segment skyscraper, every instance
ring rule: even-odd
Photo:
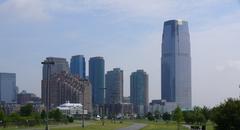
[[[85,64],[85,59],[83,55],[75,55],[77,56],[72,56],[70,64],[70,69],[72,74],[76,76],[81,76],[79,77],[84,79],[86,78],[86,74],[84,73],[86,73]]]
[[[64,58],[51,57],[47,57],[45,61],[54,62],[54,64],[52,65],[50,65],[49,70],[50,75],[60,73],[63,71],[67,72],[68,74],[69,70],[69,66],[67,60]],[[43,66],[43,80],[46,80],[47,78],[47,74],[48,74],[47,70],[47,66],[45,63]]]
[[[161,91],[162,99],[164,99],[169,102],[175,102],[182,108],[186,109],[190,109],[191,107],[191,66],[190,43],[190,38],[189,33],[188,24],[186,21],[178,20],[169,20],[164,23],[163,35],[162,40],[162,47],[161,70]]]
[[[17,91],[15,90],[17,89],[16,84],[16,74],[14,73],[0,73],[0,101],[7,103],[11,103],[16,102]]]
[[[148,112],[148,104],[149,100],[148,89],[148,74],[142,70],[137,70],[137,71],[132,73],[130,77],[130,101],[133,105],[134,112],[142,116],[144,115],[144,113]]]
[[[51,89],[51,88],[52,76],[54,74],[58,74],[62,72],[70,73],[69,72],[69,66],[67,60],[65,58],[47,57],[45,61],[44,59],[44,62],[53,62],[55,63],[48,66],[49,65],[45,64],[43,66],[42,73],[43,75],[41,87],[41,95],[43,103],[44,103],[49,109],[51,105],[50,103],[52,102],[50,98],[55,94],[52,93],[58,93]]]
[[[93,105],[101,105],[105,104],[105,63],[103,57],[91,57],[89,61],[89,79],[92,86],[92,97]]]
[[[123,70],[122,70],[119,68],[115,68],[111,71],[108,71],[105,77],[106,81],[105,84],[106,82],[106,104],[115,104],[122,103],[123,97]]]

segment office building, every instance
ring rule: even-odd
[[[86,71],[85,59],[83,55],[75,55],[77,56],[72,56],[70,64],[71,75],[72,74],[76,76],[81,76],[79,77],[85,79],[86,77],[86,73],[85,75]]]
[[[0,73],[0,100],[1,102],[10,103],[16,103],[17,94],[16,91],[17,93],[16,80],[16,74],[14,73]]]
[[[186,21],[180,20],[169,20],[164,23],[163,35],[162,40],[162,46],[161,69],[161,91],[162,99],[164,99],[168,102],[176,102],[181,108],[186,109],[191,109],[191,99],[192,101],[191,92],[191,66],[190,43],[190,38],[189,33],[188,24]]]
[[[103,57],[91,57],[89,61],[89,79],[92,86],[92,97],[93,105],[96,106],[105,104],[105,63]]]
[[[106,81],[105,83],[106,87],[106,104],[113,104],[122,103],[123,97],[123,70],[122,70],[119,68],[115,68],[111,71],[108,71],[105,77]]]
[[[28,93],[27,91],[23,90],[22,92],[17,94],[17,104],[23,105],[26,104],[30,103],[33,104],[41,104],[41,99],[34,94],[32,93]]]
[[[63,72],[56,74],[52,75],[49,84],[49,98],[45,97],[43,97],[46,101],[45,105],[48,105],[47,101],[49,104],[48,108],[51,109],[55,108],[60,105],[67,102],[68,101],[72,103],[79,103],[83,104],[84,101],[84,109],[85,109],[90,113],[92,112],[92,108],[91,85],[89,81],[85,79],[82,79],[69,73],[67,73],[63,71]]]
[[[159,111],[161,113],[166,113],[164,112],[172,113],[177,107],[178,106],[176,102],[166,102],[166,100],[152,100],[152,101],[149,105],[149,112],[154,113],[157,111]]]
[[[137,71],[132,73],[130,77],[130,100],[133,105],[134,112],[142,116],[147,112],[148,112],[148,104],[149,100],[148,89],[148,74],[142,70],[137,70]]]
[[[41,90],[41,94],[42,100],[45,106],[49,106],[46,108],[50,108],[51,105],[49,101],[49,97],[51,97],[51,93],[50,90],[51,86],[50,84],[52,79],[52,75],[62,73],[60,72],[64,72],[69,73],[69,66],[67,60],[64,58],[51,57],[47,57],[44,61],[45,62],[53,62],[53,64],[43,64],[42,73],[42,77]]]

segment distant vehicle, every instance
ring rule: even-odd
[[[95,118],[95,120],[98,120],[98,122],[101,118],[98,114]]]

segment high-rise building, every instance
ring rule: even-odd
[[[132,73],[130,77],[130,101],[133,105],[134,112],[142,116],[147,112],[148,112],[148,104],[149,100],[148,89],[149,89],[148,82],[148,74],[142,70],[137,70],[137,71]]]
[[[188,24],[186,21],[178,20],[169,20],[164,23],[163,35],[162,40],[162,46],[161,69],[161,93],[162,99],[164,99],[168,102],[176,102],[181,108],[186,109],[190,109],[191,107],[191,66],[190,43],[190,38],[189,33]]]
[[[108,71],[105,77],[106,81],[105,79],[106,93],[106,104],[113,104],[122,103],[123,97],[123,70],[122,70],[119,68],[115,68],[111,71]]]
[[[103,57],[91,57],[89,61],[89,79],[92,86],[92,97],[93,105],[101,105],[105,104],[105,63]]]
[[[72,56],[70,64],[70,69],[72,74],[76,76],[81,76],[79,77],[85,79],[86,77],[86,73],[85,75],[86,71],[86,69],[85,65],[86,67],[85,59],[83,55],[75,55],[77,56]]]
[[[49,62],[54,62],[54,64],[50,65],[49,70],[47,66],[49,65],[45,64],[43,66],[43,80],[47,80],[47,76],[49,76],[46,74],[51,74],[49,75],[60,73],[63,71],[67,72],[68,74],[69,70],[69,65],[66,59],[64,58],[51,57],[47,57],[45,61],[46,63],[46,61]]]
[[[12,103],[16,102],[17,91],[16,88],[17,90],[16,83],[16,74],[14,73],[0,73],[0,101],[3,102],[8,103]]]
[[[60,72],[64,72],[69,73],[69,66],[67,60],[64,58],[51,57],[47,57],[45,61],[44,59],[44,62],[52,62],[55,64],[49,64],[51,65],[45,64],[43,64],[42,75],[43,73],[41,88],[41,94],[42,100],[45,106],[47,106],[49,109],[51,105],[49,99],[52,95],[51,88],[50,90],[51,86],[50,84],[52,81],[52,75],[62,73]]]

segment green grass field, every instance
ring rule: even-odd
[[[176,123],[172,122],[167,123],[162,121],[161,122],[157,122],[145,120],[124,120],[123,123],[119,123],[119,122],[114,123],[111,121],[106,119],[104,127],[103,125],[102,127],[102,122],[100,121],[88,121],[86,122],[86,126],[85,128],[81,128],[81,125],[79,121],[70,124],[64,125],[65,124],[57,125],[51,125],[49,126],[50,130],[116,130],[116,129],[125,127],[129,126],[134,123],[141,123],[146,124],[148,125],[140,130],[177,130],[177,126]],[[4,128],[0,128],[0,130],[44,130],[44,126],[42,124],[41,126],[31,127],[26,128],[26,127],[17,128],[15,127]],[[210,123],[208,123],[207,128],[207,130],[214,130],[213,127],[214,126]],[[183,127],[182,126],[180,130],[188,130],[187,128]]]

